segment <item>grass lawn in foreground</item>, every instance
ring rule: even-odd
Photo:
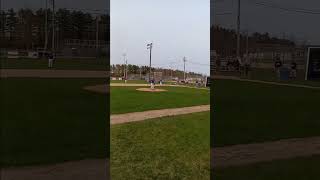
[[[313,157],[298,158],[287,160],[279,160],[268,162],[259,163],[255,164],[238,167],[218,168],[213,171],[213,179],[218,180],[316,180],[320,179],[320,173],[319,169],[320,165],[320,156],[311,156]]]
[[[54,69],[58,69],[79,70],[109,70],[108,66],[109,62],[108,58],[106,56],[105,58],[101,58],[97,59],[94,58],[90,59],[81,59],[77,58],[63,59],[59,58],[55,60]],[[46,59],[23,59],[25,58],[17,59],[8,59],[4,58],[0,60],[1,64],[0,68],[7,69],[48,69],[48,60]]]
[[[140,87],[111,87],[111,114],[117,114],[142,111],[160,109],[171,108],[175,108],[199,105],[203,105],[210,104],[210,91],[205,89],[195,89],[179,87],[160,87],[169,91],[164,92],[143,92],[135,90]]]
[[[291,84],[298,84],[312,86],[319,87],[320,85],[320,81],[312,80],[305,80],[305,71],[303,70],[298,70],[297,73],[297,78],[294,80],[279,80],[279,79],[273,69],[266,69],[258,68],[254,68],[250,71],[251,75],[249,79],[254,80],[258,80],[271,82],[275,82]],[[230,76],[239,76],[239,73],[235,72],[220,72],[217,74],[221,75]]]
[[[252,70],[251,75],[251,79],[258,80],[270,81],[275,82],[286,83],[307,85],[312,86],[316,86],[316,87],[320,86],[320,81],[309,81],[311,80],[306,81],[305,78],[305,71],[303,70],[297,70],[297,78],[294,80],[279,80],[279,79],[273,69],[266,69],[256,68]]]
[[[214,120],[212,124],[213,136],[213,147],[237,144],[243,144],[276,140],[281,139],[316,136],[320,136],[320,123],[319,110],[320,90],[303,88],[289,87],[248,82],[243,82],[231,80],[215,80],[213,83],[214,89],[213,93],[214,99],[213,105],[214,113]]]
[[[1,165],[8,166],[31,165],[61,162],[69,160],[75,160],[91,158],[105,158],[109,149],[108,144],[109,125],[108,118],[108,100],[105,94],[94,93],[81,89],[85,86],[105,83],[105,79],[44,79],[22,78],[9,78],[5,79],[1,79],[1,109],[0,113],[1,119]]]
[[[174,116],[148,120],[137,122],[111,126],[111,175],[112,179],[198,179],[209,179],[210,171],[210,112],[202,112],[186,115]]]

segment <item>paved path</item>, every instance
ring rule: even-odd
[[[111,125],[118,124],[133,122],[146,120],[147,119],[157,118],[169,116],[173,116],[187,114],[199,112],[210,111],[210,105],[199,105],[201,106],[196,106],[179,108],[169,109],[153,110],[140,112],[136,112],[123,114],[115,115],[111,115],[111,122],[110,120]]]
[[[109,164],[108,160],[100,159],[96,159],[94,160],[85,160],[73,162],[68,162],[59,164],[42,166],[21,167],[9,168],[2,169],[1,174],[1,180],[106,180],[110,179],[109,176]]]
[[[275,85],[284,86],[294,87],[303,88],[316,89],[320,89],[320,87],[306,85],[298,84],[283,83],[277,82],[266,81],[258,80],[242,79],[238,77],[232,76],[226,76],[216,75],[215,74],[214,79],[220,79],[235,80],[249,82],[259,83]]]
[[[213,156],[211,160],[213,167],[239,166],[254,163],[261,162],[265,162],[273,160],[288,159],[298,157],[305,157],[315,155],[320,155],[320,137],[312,137],[310,138],[302,138],[281,140],[272,142],[259,143],[255,144],[237,145],[224,147],[214,148],[211,152]]]
[[[45,78],[108,78],[109,76],[109,72],[107,71],[97,71],[77,70],[53,70],[33,69],[0,69],[0,76],[1,78],[14,77],[24,77]]]

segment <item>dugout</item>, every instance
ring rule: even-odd
[[[320,45],[316,46],[309,46],[308,48],[306,68],[305,80],[320,80]]]

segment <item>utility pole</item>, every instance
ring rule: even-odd
[[[237,20],[237,47],[236,54],[238,59],[240,56],[240,13],[241,7],[240,0],[238,0],[238,5]]]
[[[151,44],[147,44],[147,49],[150,49],[150,58],[149,71],[149,81],[151,81],[151,66],[152,52],[153,43],[149,43]]]
[[[0,0],[0,17],[1,15],[0,19],[1,17],[0,22],[1,22],[0,27],[1,25],[0,30],[1,31],[0,34],[1,32],[0,36],[1,38],[5,38],[5,28],[6,24],[5,26],[6,21],[5,23],[6,19],[6,14],[5,10],[2,9],[2,0]],[[0,48],[0,54],[2,53]]]
[[[48,37],[48,0],[45,0],[45,38],[44,51],[47,51]]]
[[[55,53],[55,0],[52,0],[52,12],[53,10],[52,15],[52,32],[53,30],[52,35],[52,51],[54,55]]]
[[[184,66],[184,80],[186,83],[186,72],[185,67],[186,61],[186,57],[183,58]]]
[[[142,78],[142,66],[139,66],[140,74],[140,81]]]
[[[248,59],[249,51],[248,53],[249,49],[249,33],[247,29],[246,36],[246,56]]]
[[[100,17],[101,16],[97,15],[96,20],[96,57],[97,59],[99,55],[98,54],[98,53],[99,49],[98,51],[99,45],[99,23]]]

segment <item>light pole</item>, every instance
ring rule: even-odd
[[[5,10],[1,9],[3,8],[2,5],[2,0],[0,0],[0,17],[1,15],[0,19],[1,17],[0,22],[1,22],[0,26],[1,26],[0,28],[1,32],[0,37],[4,39],[5,37],[5,26],[6,14]],[[0,57],[2,53],[2,52],[1,48],[0,51]]]
[[[127,58],[125,61],[125,82],[127,82],[128,75],[128,71]]]
[[[147,44],[147,49],[150,49],[150,58],[149,71],[149,81],[151,81],[151,66],[152,52],[153,43],[149,43],[151,44]]]
[[[236,54],[237,58],[240,58],[240,16],[241,12],[240,14],[241,7],[240,0],[238,0],[238,4],[237,19],[237,45]]]
[[[0,16],[1,20],[0,18],[1,25],[0,23],[1,27],[0,26],[1,33],[0,31],[1,35],[0,34],[1,38],[4,38],[4,24],[5,22],[4,21],[5,17],[4,19],[5,13],[6,12],[2,12],[2,0],[0,0]],[[1,54],[3,52],[0,52],[0,56]]]
[[[186,62],[185,58],[185,56],[183,60],[184,64],[184,82],[186,80],[185,75],[185,60]]]
[[[248,59],[249,53],[249,32],[247,29],[246,34],[246,55]]]
[[[173,66],[171,62],[170,64],[170,77],[171,77],[170,81],[172,81],[173,75]]]
[[[55,0],[52,0],[52,12],[53,10],[52,14],[53,12],[52,17],[52,31],[53,29],[52,36],[52,51],[54,55],[55,53]]]
[[[48,38],[48,0],[45,0],[45,37],[44,52],[48,51],[47,50]]]
[[[125,68],[126,60],[126,53],[123,53],[124,61],[123,75],[124,79],[126,78],[126,66]]]
[[[99,56],[99,25],[100,17],[99,14],[96,18],[96,58],[100,57]]]

